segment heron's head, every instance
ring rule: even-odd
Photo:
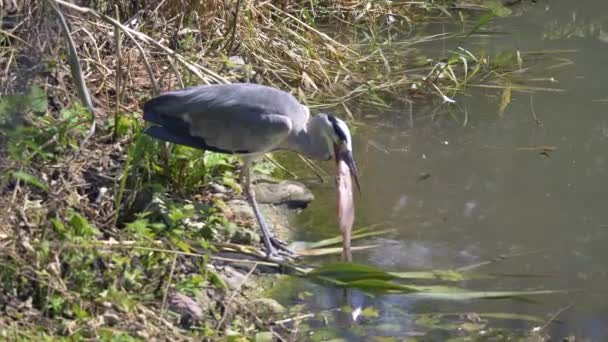
[[[328,146],[336,162],[343,161],[347,164],[351,172],[351,174],[360,192],[359,176],[353,156],[352,144],[352,140],[349,128],[343,120],[329,114],[322,114],[317,115],[324,119],[325,127],[323,134],[329,146]]]

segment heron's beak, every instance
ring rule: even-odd
[[[340,145],[335,145],[336,159],[337,164],[341,160],[345,162],[350,170],[351,175],[358,189],[359,193],[361,193],[361,189],[359,181],[359,177],[356,165],[352,153],[352,151],[347,148],[345,144],[338,144]]]

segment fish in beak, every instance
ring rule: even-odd
[[[337,168],[336,184],[337,192],[337,210],[338,222],[342,237],[343,242],[342,261],[348,262],[352,261],[351,244],[351,235],[354,222],[354,205],[352,183],[354,179],[360,192],[360,187],[358,178],[358,174],[352,153],[344,144],[334,146]]]
[[[352,150],[350,150],[346,144],[341,143],[334,145],[336,162],[338,165],[342,161],[347,165],[351,176],[355,183],[360,194],[361,194],[361,189],[359,181],[359,177],[357,169],[356,164],[353,157]]]

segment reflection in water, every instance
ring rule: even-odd
[[[442,265],[446,268],[456,267],[473,264],[480,261],[477,255],[479,253],[478,247],[473,245],[467,246],[459,250],[452,250],[449,242],[412,240],[411,241],[382,239],[375,239],[369,242],[375,244],[379,244],[387,247],[377,249],[367,252],[365,257],[367,261],[387,269],[436,269],[438,265]]]
[[[479,324],[462,318],[457,313],[499,313],[535,315],[543,320],[539,323],[518,319],[494,319],[483,323],[485,328],[506,327],[526,334],[564,307],[568,307],[548,329],[555,339],[573,334],[581,338],[608,340],[608,305],[603,293],[608,286],[608,217],[607,204],[608,96],[605,86],[608,80],[606,45],[602,41],[606,30],[608,2],[555,0],[529,4],[522,15],[497,21],[496,31],[510,33],[468,45],[491,51],[576,50],[563,58],[573,63],[545,68],[534,61],[523,61],[530,71],[557,79],[565,93],[515,93],[502,118],[498,117],[500,94],[490,90],[470,89],[469,95],[456,98],[460,107],[468,109],[467,127],[447,116],[431,120],[413,106],[416,119],[412,128],[407,117],[393,112],[378,113],[366,122],[371,129],[355,136],[355,147],[364,189],[372,189],[357,200],[357,225],[391,221],[376,229],[395,228],[398,234],[366,240],[364,244],[379,244],[383,247],[355,255],[355,260],[391,270],[451,269],[493,259],[502,254],[536,252],[490,265],[484,272],[506,274],[552,274],[552,278],[512,277],[457,284],[466,288],[500,290],[578,288],[585,291],[569,296],[547,296],[532,302],[507,300],[458,303],[418,300],[402,296],[380,296],[373,298],[353,292],[351,300],[358,300],[363,310],[353,326],[341,321],[340,336],[350,340],[370,336],[410,336],[431,331],[432,340],[444,340],[446,331],[437,326],[469,323],[469,328]],[[334,192],[319,188],[314,191],[318,198],[300,218],[298,225],[308,227],[306,239],[325,237],[335,229],[327,218],[333,213]],[[308,284],[315,295],[306,300],[311,309],[329,309],[341,306],[335,289]],[[426,47],[428,55],[441,55],[444,45]],[[450,311],[458,315],[438,318],[419,315]],[[374,307],[379,316],[364,317],[365,307]],[[576,27],[581,34],[565,34],[567,27]],[[325,327],[322,323],[310,323],[313,328]]]

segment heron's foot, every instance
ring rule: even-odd
[[[271,245],[271,249],[266,249],[266,253],[265,258],[266,260],[280,264],[291,260],[292,256],[283,251],[278,249]]]
[[[271,244],[272,244],[274,248],[278,249],[279,253],[284,254],[287,256],[291,257],[295,257],[296,256],[296,252],[289,248],[288,247],[287,243],[275,237],[270,237]]]
[[[273,237],[269,237],[270,242],[270,246],[266,246],[266,259],[270,261],[278,262],[279,263],[288,261],[292,260],[296,257],[296,253],[287,247],[285,243],[278,239]]]

